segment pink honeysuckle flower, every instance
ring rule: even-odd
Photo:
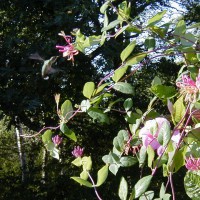
[[[77,158],[78,157],[82,157],[84,149],[85,148],[81,148],[80,146],[75,146],[73,152],[72,150],[72,155]]]
[[[145,147],[148,147],[149,144],[154,150],[157,150],[157,154],[160,156],[162,153],[160,152],[163,152],[163,147],[158,141],[158,135],[164,123],[167,123],[170,127],[170,124],[168,120],[164,118],[160,117],[153,120],[150,120],[146,122],[144,127],[140,130],[139,135],[140,138],[142,138],[142,142]]]
[[[63,53],[63,57],[67,57],[69,59],[67,60],[72,60],[73,63],[74,61],[74,55],[76,55],[80,52],[79,51],[75,49],[73,44],[71,43],[72,39],[72,37],[70,36],[66,36],[64,32],[63,31],[60,33],[58,34],[63,37],[65,40],[67,44],[67,45],[64,46],[56,45],[56,48],[59,49],[59,52]]]
[[[62,137],[61,137],[58,135],[54,136],[52,139],[53,143],[57,146],[62,142]]]
[[[185,165],[187,169],[193,171],[200,170],[200,158],[195,158],[192,156],[188,157],[190,158],[186,158],[186,164]]]
[[[180,93],[184,95],[185,95],[185,101],[189,101],[192,102],[196,101],[196,95],[198,92],[200,88],[200,75],[199,73],[196,79],[196,82],[191,79],[188,75],[184,75],[182,76],[182,80],[177,82],[176,84],[180,89]]]

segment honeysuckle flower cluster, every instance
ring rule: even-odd
[[[186,158],[186,164],[185,165],[187,169],[193,171],[200,170],[200,158],[195,158],[192,156],[188,157],[190,158]]]
[[[57,146],[62,142],[62,137],[61,137],[58,135],[54,136],[52,139],[53,143]]]
[[[146,122],[144,127],[140,130],[139,135],[140,139],[141,137],[142,139],[143,146],[148,147],[149,144],[154,150],[157,150],[157,155],[160,156],[162,155],[165,149],[159,142],[158,140],[158,136],[161,129],[163,125],[163,123],[167,123],[169,127],[170,125],[169,121],[164,118],[160,117],[154,120],[150,120]]]
[[[81,148],[80,146],[75,146],[73,152],[72,150],[72,155],[77,158],[78,157],[82,157],[84,149],[85,148]]]
[[[176,83],[177,87],[181,88],[180,89],[180,93],[184,95],[185,97],[185,101],[195,102],[196,101],[197,93],[199,92],[200,88],[200,71],[199,69],[199,73],[196,79],[196,81],[192,80],[188,75],[182,75],[182,79]]]
[[[74,62],[74,55],[76,55],[80,52],[79,51],[75,49],[74,45],[70,42],[72,42],[72,37],[70,36],[66,36],[64,32],[62,30],[61,33],[58,34],[63,37],[65,40],[67,44],[67,45],[64,46],[56,45],[56,48],[59,49],[59,52],[63,53],[63,57],[66,57],[73,62]]]
[[[146,122],[144,127],[140,130],[139,135],[140,138],[142,138],[142,144],[147,148],[149,144],[153,149],[157,151],[157,155],[160,156],[164,153],[165,149],[165,147],[161,144],[159,143],[158,138],[160,132],[163,127],[164,123],[166,123],[170,128],[170,123],[167,119],[160,117],[153,119]],[[179,130],[175,130],[172,135],[171,140],[177,144],[179,143],[181,136],[180,132]]]

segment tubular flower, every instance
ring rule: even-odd
[[[75,146],[73,152],[72,150],[72,155],[77,158],[78,157],[82,157],[84,149],[85,148],[81,148],[80,146]]]
[[[57,146],[62,142],[62,137],[61,137],[58,135],[54,136],[52,139],[53,143]]]
[[[192,156],[188,157],[190,158],[186,158],[186,164],[185,165],[187,169],[193,171],[200,170],[200,158],[195,158]]]
[[[74,61],[74,55],[76,55],[80,52],[79,51],[75,49],[73,44],[71,43],[72,39],[72,37],[70,36],[66,36],[64,32],[62,30],[61,33],[58,34],[63,37],[65,40],[67,44],[67,45],[64,46],[56,45],[56,48],[59,49],[59,52],[63,53],[63,57],[67,57],[69,59],[67,60],[72,60],[73,63]]]
[[[199,69],[199,73],[196,79],[196,82],[191,79],[188,75],[184,75],[182,76],[182,80],[177,82],[176,84],[180,89],[181,94],[185,95],[185,99],[186,101],[195,102],[196,100],[197,93],[199,92],[200,86],[200,71]]]
[[[154,150],[157,150],[158,157],[162,155],[164,151],[164,147],[159,143],[158,139],[159,133],[165,122],[170,128],[170,124],[169,121],[164,118],[159,117],[161,118],[157,118],[154,120],[150,120],[146,122],[145,126],[141,129],[139,133],[139,137],[143,139],[142,140],[143,146],[148,147],[149,144]]]

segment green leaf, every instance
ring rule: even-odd
[[[90,182],[79,177],[72,177],[70,178],[81,184],[81,185],[85,185],[84,186],[92,188],[93,186]]]
[[[182,35],[180,39],[181,40],[181,44],[184,46],[188,46],[189,47],[194,45],[196,41],[196,40],[195,36],[191,33],[187,33],[183,35]]]
[[[69,119],[73,114],[73,108],[70,100],[67,100],[62,104],[61,109],[61,113],[63,117],[65,120],[69,120]]]
[[[69,129],[65,123],[61,123],[60,128],[60,129],[64,135],[65,135],[72,140],[76,142],[77,142],[77,139],[75,133],[71,130]]]
[[[173,158],[172,165],[171,164],[172,168],[174,168],[174,172],[177,172],[181,167],[185,165],[185,153],[186,149],[184,148],[181,149],[177,152],[176,153]]]
[[[141,196],[148,188],[150,183],[153,176],[151,175],[147,175],[149,176],[146,176],[139,180],[135,185],[133,189],[130,197],[129,200],[134,200],[132,199],[137,198]]]
[[[103,84],[96,89],[95,91],[95,95],[101,92],[104,88],[110,84],[111,83],[105,83]]]
[[[144,44],[148,50],[149,51],[153,50],[155,47],[155,39],[152,37],[148,37],[147,39],[146,37]]]
[[[142,146],[139,152],[139,167],[140,167],[144,166],[146,158],[147,152],[147,150],[145,146]]]
[[[82,166],[82,158],[81,157],[77,157],[76,159],[72,161],[72,165],[73,164],[78,167]]]
[[[173,111],[173,117],[174,121],[178,123],[182,118],[184,116],[185,112],[185,107],[183,101],[184,103],[184,97],[182,96],[174,103],[173,108],[174,113]]]
[[[46,130],[42,136],[42,140],[44,144],[46,149],[48,150],[46,151],[49,151],[51,156],[59,160],[59,151],[56,147],[54,143],[52,141],[52,132],[51,130],[47,130],[47,132]]]
[[[148,191],[146,192],[142,195],[140,196],[139,200],[153,200],[154,195],[154,191]]]
[[[158,138],[157,138],[159,143],[163,145],[164,146],[166,146],[168,143],[171,137],[171,131],[170,124],[166,121],[164,121],[161,126],[158,133]]]
[[[95,84],[92,82],[88,82],[86,83],[85,84],[83,90],[83,94],[86,98],[90,99],[95,89]]]
[[[160,190],[159,196],[161,197],[159,198],[163,198],[165,194],[166,189],[164,185],[164,183],[162,183]]]
[[[171,97],[172,97],[176,94],[176,90],[173,86],[157,85],[153,85],[150,89],[152,93],[156,95],[157,97],[161,99],[166,100]]]
[[[148,54],[144,53],[140,53],[142,54],[139,54],[129,59],[126,63],[126,65],[133,65],[138,63],[143,60],[146,56]]]
[[[101,31],[102,32],[109,30],[115,27],[121,22],[123,21],[120,20],[116,20],[112,21],[112,22],[108,24],[108,26],[102,28]]]
[[[120,167],[119,165],[115,164],[111,164],[110,166],[109,164],[109,168],[110,172],[111,172],[115,175],[116,175]]]
[[[138,159],[136,157],[130,156],[123,156],[125,157],[121,157],[120,160],[121,165],[119,166],[124,167],[128,167],[132,166],[137,163],[138,163]]]
[[[133,106],[133,102],[131,98],[129,98],[125,100],[123,105],[127,113],[128,109],[129,111],[132,106]]]
[[[100,110],[96,108],[91,108],[93,107],[89,108],[87,112],[90,117],[94,119],[92,120],[97,120],[99,122],[109,124],[109,119],[107,115]]]
[[[151,168],[152,168],[152,164],[155,156],[155,154],[154,150],[149,144],[147,148],[148,160],[148,167]]]
[[[114,84],[113,88],[118,91],[125,94],[132,94],[133,96],[134,92],[133,86],[132,86],[128,83],[120,82],[118,82]]]
[[[115,38],[116,38],[122,33],[130,26],[128,25],[127,25],[123,27],[115,34]]]
[[[186,25],[184,20],[180,20],[177,24],[176,26],[173,35],[174,33],[174,36],[179,38],[181,35],[185,34],[186,30]]]
[[[89,176],[87,172],[88,171],[82,171],[80,174],[80,178],[84,180],[87,180]]]
[[[102,157],[102,160],[107,164],[111,164],[115,163],[115,164],[119,163],[119,157],[114,153],[110,152],[109,155],[106,155]]]
[[[150,29],[151,31],[155,33],[162,38],[164,38],[166,34],[168,29],[155,26],[152,26]]]
[[[127,199],[128,191],[128,186],[127,182],[123,176],[120,180],[119,191],[118,189],[118,194],[121,200],[126,200]]]
[[[128,66],[124,66],[120,68],[119,68],[116,70],[115,71],[113,76],[112,77],[112,78],[114,82],[118,82],[120,79],[126,72],[128,68]]]
[[[165,10],[161,12],[158,12],[155,16],[148,20],[148,27],[155,25],[157,23],[162,20],[163,17],[167,11]]]
[[[53,142],[52,141],[52,131],[51,130],[47,130],[47,132],[46,130],[42,136],[42,139],[43,143]]]
[[[125,61],[127,57],[131,54],[134,49],[136,45],[136,41],[135,40],[133,41],[122,51],[120,56],[122,61]]]
[[[90,171],[92,167],[92,161],[90,156],[85,156],[82,158],[82,162],[83,170]]]
[[[108,174],[108,165],[103,166],[98,172],[97,175],[97,184],[94,186],[98,186],[97,187],[103,184],[107,178]]]
[[[162,85],[162,82],[160,78],[156,76],[155,76],[151,84],[152,86],[157,85]]]
[[[199,171],[188,171],[185,176],[184,179],[184,184],[185,190],[188,196],[193,200],[199,200],[200,194],[200,189],[199,191],[200,185],[200,175]]]
[[[104,14],[109,5],[109,3],[111,2],[107,1],[101,6],[100,11],[103,15]]]

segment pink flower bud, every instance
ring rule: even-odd
[[[84,149],[85,148],[81,148],[80,146],[75,146],[73,152],[72,150],[72,155],[77,158],[78,157],[82,157]]]
[[[57,146],[62,142],[62,137],[61,137],[58,135],[54,136],[52,139],[53,143]]]
[[[193,171],[200,170],[200,158],[195,158],[192,156],[188,157],[190,158],[186,158],[186,164],[185,165],[187,169]]]

